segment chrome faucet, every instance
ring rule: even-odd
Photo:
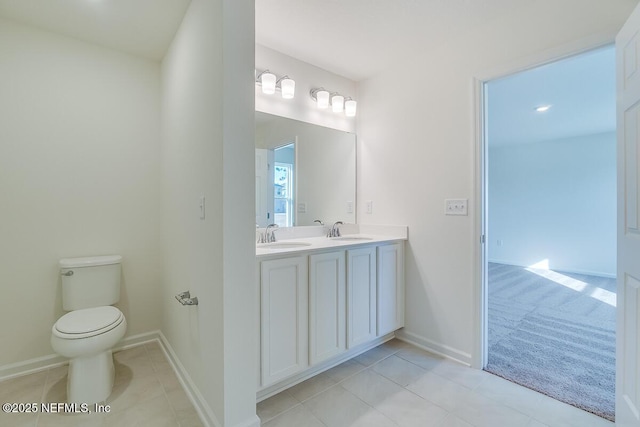
[[[324,222],[318,219],[317,219],[312,222],[317,223],[319,223],[320,226],[324,226],[325,225]]]
[[[275,242],[276,240],[275,235],[273,231],[270,231],[271,228],[278,228],[278,224],[269,224],[265,229],[263,233],[260,233],[258,239],[257,238],[257,243],[261,244],[262,243],[268,243]]]
[[[330,229],[327,235],[328,238],[335,237],[340,237],[340,234],[339,225],[342,225],[343,223],[342,221],[338,221],[334,223]]]
[[[265,229],[264,233],[262,234],[258,240],[258,243],[269,243],[276,242],[276,238],[274,232],[274,230],[270,230],[280,227],[276,224],[269,224]]]

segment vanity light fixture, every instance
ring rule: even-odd
[[[311,97],[316,103],[318,108],[323,109],[327,109],[329,105],[329,101],[330,93],[322,87],[315,89],[311,89],[310,93]]]
[[[335,94],[332,94],[331,99],[332,111],[336,113],[342,112],[344,108],[344,96],[341,95],[337,93],[333,93]]]
[[[553,105],[542,105],[535,108],[535,111],[540,113],[548,111],[552,106]]]
[[[292,99],[295,94],[295,81],[286,75],[280,78],[279,78],[268,69],[256,75],[256,84],[261,85],[263,94],[274,94],[278,88],[279,89],[284,99]]]
[[[353,117],[356,115],[356,101],[350,97],[346,97],[336,92],[330,92],[322,87],[318,88],[310,89],[310,96],[316,104],[318,108],[325,109],[331,105],[332,112],[339,113],[344,111],[346,116]]]
[[[295,92],[295,81],[287,76],[284,76],[278,80],[277,85],[279,82],[281,89],[282,97],[285,99],[293,99]]]
[[[345,115],[348,117],[353,117],[356,115],[357,103],[357,102],[350,97],[346,100],[345,105]]]
[[[262,86],[262,92],[265,94],[274,94],[276,85],[276,76],[268,70],[264,70],[258,77]]]

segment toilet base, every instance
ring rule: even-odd
[[[83,403],[92,404],[104,401],[108,398],[112,391],[115,372],[112,353],[111,349],[98,354],[87,357],[77,357],[70,360],[69,367],[67,385],[67,401],[70,403]]]

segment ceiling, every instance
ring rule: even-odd
[[[527,8],[535,7],[526,0],[256,0],[256,39],[258,43],[357,82],[391,69],[398,63],[407,64],[407,58],[422,57],[450,45],[450,37],[476,37],[507,20],[515,22],[527,16]],[[510,142],[533,142],[615,130],[615,57],[613,49],[605,49],[562,61],[492,82],[490,99],[489,124],[491,144],[504,144]],[[540,104],[553,104],[551,110],[543,115],[532,110]],[[586,16],[592,16],[603,5],[593,2],[584,5],[594,11],[585,11]],[[561,12],[562,16],[573,11],[576,4],[566,4]],[[554,6],[549,2],[540,2],[541,11]],[[632,8],[636,2],[629,0],[626,7]]]
[[[182,20],[191,0],[0,0],[0,16],[15,21],[83,40],[157,61],[163,58]]]
[[[402,58],[409,58],[418,53],[428,51],[445,43],[451,35],[467,32],[524,3],[511,0],[290,0],[256,0],[256,41],[260,44],[355,81],[359,81],[372,76],[388,68]]]
[[[371,77],[394,66],[397,62],[445,45],[451,34],[472,34],[495,21],[517,13],[530,0],[256,0],[256,42],[339,75],[358,81]],[[611,49],[578,57],[492,82],[489,121],[492,143],[500,144],[517,139],[531,141],[578,134],[615,130],[614,58]],[[16,21],[157,61],[162,59],[182,20],[191,0],[0,0],[0,16]],[[553,104],[553,108],[546,114],[534,114],[533,107],[540,104]],[[635,4],[638,0],[623,0]]]
[[[566,59],[507,77],[489,82],[487,92],[488,107],[487,112],[489,146],[497,146],[515,143],[529,143],[569,137],[615,131],[616,121],[615,48],[611,46]],[[546,112],[536,112],[535,108],[542,105],[553,106]]]

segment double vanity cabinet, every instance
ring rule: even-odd
[[[316,237],[304,240],[307,245],[294,246],[290,249],[259,250],[257,258],[259,278],[260,337],[258,395],[263,397],[354,356],[384,340],[396,330],[404,326],[404,248],[405,235],[344,237],[339,240]]]

